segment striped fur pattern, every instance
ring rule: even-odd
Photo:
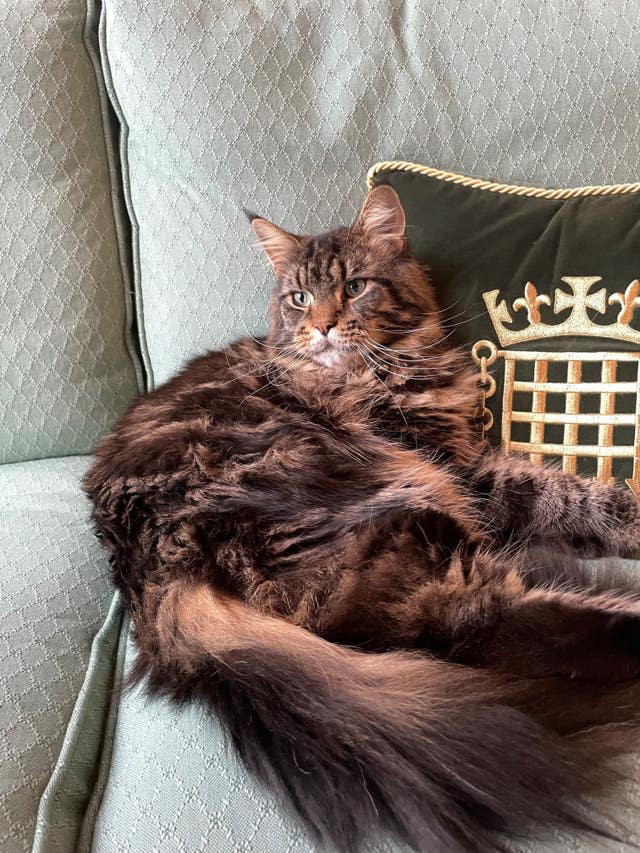
[[[109,552],[115,582],[132,614],[139,653],[135,677],[177,701],[201,701],[218,713],[245,763],[287,799],[311,831],[344,851],[355,850],[373,825],[383,827],[423,853],[502,850],[502,833],[535,833],[537,825],[565,825],[613,838],[593,805],[617,776],[611,760],[630,746],[640,707],[640,609],[635,592],[617,583],[590,582],[570,554],[640,556],[640,507],[629,492],[500,455],[486,447],[477,428],[478,389],[466,355],[452,348],[442,327],[427,273],[406,251],[403,211],[393,190],[382,186],[371,191],[354,225],[315,238],[293,235],[259,218],[251,224],[277,275],[267,339],[246,339],[196,359],[166,385],[136,400],[100,447],[85,481],[98,534]]]

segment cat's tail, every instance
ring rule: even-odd
[[[149,675],[149,687],[183,701],[200,699],[216,710],[245,763],[289,801],[316,836],[331,840],[340,851],[351,851],[375,827],[389,830],[422,853],[468,853],[501,849],[499,832],[522,834],[538,825],[563,825],[613,838],[589,809],[590,797],[612,782],[607,758],[620,747],[620,729],[603,726],[563,735],[553,730],[551,705],[564,703],[567,696],[554,699],[541,682],[530,688],[496,679],[485,673],[411,653],[368,654],[334,645],[282,619],[266,616],[203,585],[175,581],[164,594],[149,625],[137,624],[141,652],[136,675]],[[522,708],[538,704],[538,715]],[[570,730],[564,705],[564,731]]]

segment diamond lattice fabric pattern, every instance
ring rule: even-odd
[[[126,344],[125,288],[120,262],[96,75],[82,37],[86,11],[84,0],[6,0],[0,7],[0,223],[0,449],[0,463],[89,451],[138,389],[132,357]]]
[[[0,670],[0,850],[12,853],[30,849],[39,799],[50,777],[84,675],[93,636],[103,620],[112,595],[105,555],[91,533],[88,503],[80,489],[80,479],[89,461],[83,457],[0,465]]]

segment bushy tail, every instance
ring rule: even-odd
[[[522,834],[539,824],[568,826],[610,837],[589,809],[589,798],[613,782],[607,758],[621,747],[621,729],[602,726],[612,710],[606,702],[592,703],[592,717],[582,704],[573,727],[566,696],[555,695],[550,684],[500,681],[481,672],[410,653],[365,654],[331,644],[294,625],[259,613],[202,585],[174,584],[154,612],[153,625],[137,625],[141,651],[137,675],[150,673],[150,688],[182,700],[202,699],[217,711],[246,765],[287,798],[316,836],[332,841],[340,851],[352,851],[375,826],[388,830],[423,853],[467,853],[501,849],[499,833]],[[556,704],[560,723],[554,726]],[[573,729],[590,725],[588,732]]]

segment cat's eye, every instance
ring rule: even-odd
[[[347,296],[351,298],[355,298],[361,295],[366,290],[367,282],[363,279],[358,279],[349,281],[345,285],[345,289]]]
[[[291,301],[294,306],[300,308],[305,308],[312,304],[313,299],[312,295],[307,291],[296,291],[291,294]]]

